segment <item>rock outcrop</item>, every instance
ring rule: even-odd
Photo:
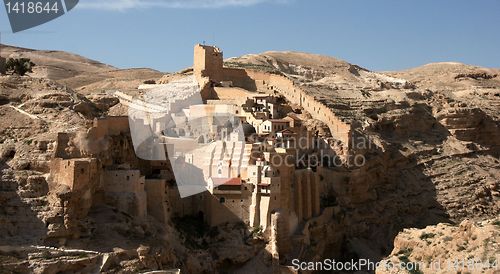
[[[497,273],[499,269],[500,253],[498,244],[500,240],[500,222],[496,220],[484,221],[477,223],[468,220],[464,220],[457,226],[442,223],[435,226],[429,226],[423,229],[406,229],[395,238],[393,251],[387,258],[381,261],[376,273],[462,273]]]

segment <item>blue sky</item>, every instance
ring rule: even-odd
[[[398,70],[413,67],[432,62],[455,61],[489,67],[500,67],[500,1],[495,0],[273,0],[80,0],[79,6],[60,18],[30,30],[13,34],[10,29],[5,9],[0,8],[0,28],[2,43],[32,48],[62,50],[79,54],[120,68],[147,67],[167,72],[179,70],[192,65],[192,48],[195,43],[215,44],[223,49],[225,57],[238,56],[249,53],[258,53],[269,50],[291,50],[330,55],[373,70]]]

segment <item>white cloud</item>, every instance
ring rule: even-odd
[[[250,6],[262,3],[284,3],[290,0],[81,0],[77,8],[116,11],[122,11],[130,9],[153,8],[183,8],[188,9],[211,8],[234,7],[241,7]]]

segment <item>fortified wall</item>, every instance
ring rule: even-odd
[[[298,86],[290,79],[285,76],[248,69],[227,68],[223,67],[223,54],[221,50],[215,47],[203,45],[196,45],[194,49],[194,66],[193,70],[202,90],[202,96],[204,100],[217,99],[217,93],[214,88],[222,82],[230,82],[233,86],[242,88],[251,91],[263,91],[272,94],[278,93],[285,96],[291,103],[299,106],[311,114],[313,118],[321,121],[328,125],[333,138],[341,141],[348,149],[351,148],[352,125],[334,113],[331,108],[315,97],[310,95]]]

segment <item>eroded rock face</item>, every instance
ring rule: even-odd
[[[497,273],[500,256],[498,245],[500,238],[500,221],[495,219],[477,223],[467,220],[463,221],[457,226],[442,223],[435,226],[429,226],[423,229],[406,229],[395,238],[394,249],[388,257],[381,262],[381,266],[377,268],[376,273],[406,273],[413,268],[413,273],[449,273],[453,272],[474,273]],[[390,265],[395,266],[391,269],[385,267]]]
[[[441,124],[446,127],[453,136],[459,140],[467,142],[473,142],[483,147],[490,148],[497,150],[500,145],[500,128],[497,121],[496,122],[482,110],[478,108],[467,107],[467,103],[457,103],[449,106],[436,114],[436,117]]]
[[[94,273],[98,272],[100,268],[101,256],[99,253],[80,250],[67,250],[34,246],[30,247],[12,246],[2,246],[0,249],[0,262],[3,264],[1,270],[7,273],[34,273],[38,274],[47,273],[59,273],[63,272],[70,273]]]

